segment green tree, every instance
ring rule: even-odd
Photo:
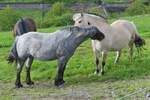
[[[0,11],[0,31],[5,30],[12,30],[12,29],[14,25],[20,17],[21,17],[19,13],[18,13],[13,9],[8,6],[7,7]]]
[[[126,12],[130,15],[136,15],[145,14],[147,12],[147,8],[142,1],[143,0],[136,0],[127,8]]]

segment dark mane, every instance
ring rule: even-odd
[[[108,19],[102,15],[100,15],[96,13],[86,13],[88,14],[92,14],[100,17],[106,20]]]
[[[70,26],[66,27],[60,30],[65,30],[75,33],[73,32],[78,32],[82,30],[83,28],[76,26]]]

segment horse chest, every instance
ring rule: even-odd
[[[75,50],[76,49],[74,44],[71,42],[73,41],[69,42],[65,41],[61,43],[60,44],[57,49],[57,56],[61,56],[65,55],[68,56],[72,54],[73,54],[73,53]]]

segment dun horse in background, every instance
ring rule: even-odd
[[[55,81],[55,85],[57,86],[61,86],[65,82],[63,79],[64,71],[67,63],[70,58],[74,53],[77,47],[84,41],[88,38],[94,39],[95,40],[96,39],[100,41],[105,37],[103,33],[99,31],[96,27],[83,28],[77,27],[73,26],[75,27],[70,27],[57,31],[53,33],[47,34],[36,32],[30,32],[22,35],[16,38],[16,39],[9,54],[8,59],[9,62],[13,62],[15,59],[17,63],[17,70],[16,87],[18,88],[22,87],[21,81],[20,80],[20,76],[22,69],[23,66],[26,60],[26,67],[27,71],[26,81],[28,85],[32,85],[34,83],[31,81],[30,74],[30,68],[34,58],[36,59],[43,60],[53,60],[57,59],[58,61],[58,70],[57,75]]]
[[[75,22],[75,26],[85,27],[90,26],[96,26],[100,31],[104,33],[105,37],[102,41],[92,40],[92,45],[93,49],[96,59],[96,72],[98,75],[101,67],[101,72],[100,74],[104,74],[104,68],[107,56],[109,51],[116,51],[117,53],[116,60],[115,58],[115,62],[116,64],[119,60],[121,54],[121,50],[126,47],[128,47],[129,48],[130,60],[132,59],[133,51],[133,45],[135,44],[136,47],[142,47],[145,43],[144,39],[143,39],[140,37],[135,25],[133,22],[130,22],[126,20],[118,20],[114,22],[110,25],[108,24],[107,19],[102,16],[98,16],[90,14],[84,13],[76,13],[78,14],[74,14],[73,19]],[[100,50],[102,53],[102,65],[100,64],[99,63]]]
[[[25,33],[30,32],[37,31],[36,25],[33,19],[29,18],[20,18],[22,19],[18,20],[14,27],[13,31],[13,35],[14,37],[19,36]]]

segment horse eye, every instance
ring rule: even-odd
[[[80,24],[82,21],[79,21]]]
[[[91,25],[90,21],[89,23],[88,21],[88,25]]]

